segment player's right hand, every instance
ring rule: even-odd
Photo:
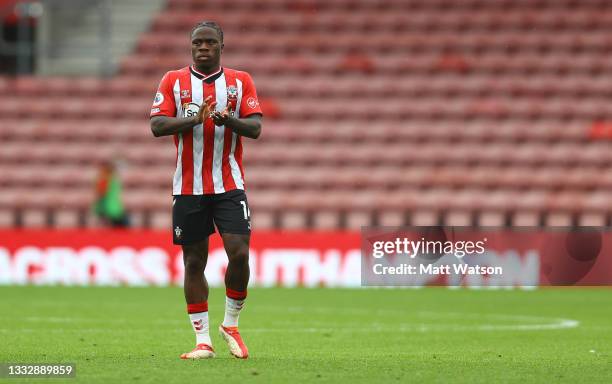
[[[198,113],[195,118],[196,120],[196,124],[201,124],[206,120],[204,119],[208,118],[211,113],[211,112],[215,110],[216,102],[217,101],[211,101],[212,97],[213,96],[208,96],[204,101],[200,107]]]

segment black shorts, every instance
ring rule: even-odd
[[[192,244],[203,240],[215,232],[215,225],[221,233],[244,234],[250,234],[251,230],[250,219],[250,213],[245,192],[239,188],[225,193],[210,195],[178,195],[173,197],[173,243],[181,245]]]

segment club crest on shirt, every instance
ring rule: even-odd
[[[186,89],[182,90],[181,89],[180,95],[181,93],[181,99],[183,99],[190,98],[191,96],[190,90]]]
[[[158,106],[162,104],[164,100],[164,97],[162,93],[161,92],[157,92],[153,103],[153,106]]]
[[[236,86],[231,86],[227,87],[227,104],[229,109],[232,116],[234,116],[236,108],[238,95],[238,90]]]
[[[227,88],[227,96],[228,100],[233,100],[237,99],[238,95],[238,90],[236,86],[230,86],[228,87]]]
[[[183,111],[183,117],[193,117],[197,115],[199,111],[200,107],[200,106],[194,103],[184,103],[182,107]]]
[[[176,226],[174,230],[176,238],[179,239],[181,238],[182,230],[179,226]]]

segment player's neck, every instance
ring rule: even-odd
[[[216,65],[208,66],[200,66],[194,65],[194,68],[199,72],[205,75],[209,75],[213,73],[218,72],[220,69],[220,64],[214,64]]]

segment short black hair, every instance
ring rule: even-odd
[[[203,21],[198,23],[193,27],[191,31],[191,35],[193,35],[194,31],[202,27],[206,27],[214,29],[218,34],[220,38],[220,42],[223,43],[223,31],[219,24],[213,21]]]

